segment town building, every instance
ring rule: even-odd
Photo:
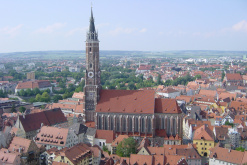
[[[224,80],[226,85],[228,86],[235,85],[241,85],[239,86],[243,85],[243,80],[242,76],[238,73],[226,73]]]
[[[27,80],[35,80],[35,72],[28,72],[27,75]]]
[[[217,146],[211,149],[210,151],[209,160],[209,164],[212,165],[227,165],[225,164],[234,165],[239,165],[246,164],[247,162],[247,153],[246,151],[244,152],[233,150],[225,148],[222,148],[217,145]]]
[[[1,158],[0,160],[0,164],[11,165],[20,165],[21,163],[20,156],[21,154],[17,152],[16,154],[16,152],[12,152],[7,149],[3,148],[1,148],[0,151]]]
[[[97,165],[100,163],[101,157],[101,150],[96,147],[91,147],[85,144],[81,143],[82,144],[78,144],[68,149],[63,150],[57,154],[54,160],[52,161],[57,162],[61,162],[66,163],[72,165]]]
[[[33,140],[26,139],[19,137],[14,137],[8,149],[10,151],[14,153],[16,153],[20,154],[21,158],[21,164],[38,164],[39,160],[40,149]]]
[[[71,147],[77,144],[78,144],[78,138],[75,133],[74,130],[71,130],[68,128],[53,127],[47,126],[42,126],[39,132],[35,138],[35,142],[38,144],[43,145],[46,149],[50,149],[54,147],[60,150],[61,149],[67,147]]]
[[[210,128],[205,125],[201,126],[202,127],[197,128],[194,134],[193,140],[193,144],[196,144],[196,146],[198,153],[202,156],[208,157],[210,153],[209,149],[214,147],[215,146],[214,135],[213,131],[209,129]]]
[[[79,66],[70,66],[69,69],[69,71],[75,73],[79,73],[81,71]]]
[[[155,98],[155,92],[146,90],[101,90],[100,94],[101,98],[98,103],[96,107],[96,118],[95,120],[97,129],[112,130],[120,134],[126,134],[138,136],[145,136],[156,137],[156,130],[161,130],[165,131],[168,136],[176,136],[178,133],[178,136],[182,137],[182,112],[175,99]]]
[[[145,136],[156,137],[156,130],[162,130],[166,132],[167,136],[177,136],[182,137],[182,112],[175,99],[155,99],[155,91],[135,90],[132,91],[128,90],[101,90],[100,76],[99,51],[99,45],[98,34],[95,29],[93,14],[92,9],[91,11],[90,24],[88,34],[87,32],[86,47],[86,71],[84,93],[84,106],[83,111],[85,119],[85,122],[89,122],[94,121],[97,129],[104,130],[112,130],[118,134],[130,134],[136,136]]]
[[[94,23],[94,19],[92,10],[91,8],[91,13],[89,30],[87,34],[86,43],[86,72],[85,76],[84,97],[84,114],[85,120],[86,122],[90,121],[94,121],[95,113],[95,108],[98,101],[100,97],[100,93],[101,85],[100,80],[101,74],[99,60],[99,45],[98,34],[96,31]]]
[[[19,116],[18,117],[14,127],[15,127],[18,129],[16,133],[16,136],[24,138],[31,139],[36,136],[38,130],[43,126],[48,126],[67,127],[68,125],[67,120],[61,110],[62,109],[53,109],[49,110],[46,110],[41,112],[30,114]]]
[[[29,81],[23,82],[19,82],[17,86],[16,85],[15,94],[17,94],[20,90],[24,89],[23,90],[31,89],[32,90],[36,88],[37,88],[42,91],[45,90],[49,89],[51,93],[52,91],[52,86],[50,82],[51,81],[45,80],[37,80],[35,81]]]

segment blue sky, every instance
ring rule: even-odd
[[[100,50],[127,50],[156,51],[179,50],[232,50],[247,51],[247,0],[185,0],[169,0],[171,1],[160,0],[93,0],[93,9],[96,27],[99,32]],[[53,50],[84,50],[86,34],[89,24],[91,4],[91,0],[41,0],[37,1],[31,0],[0,0],[0,52],[34,51]]]

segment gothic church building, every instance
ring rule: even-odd
[[[177,136],[182,137],[182,112],[175,99],[155,98],[155,91],[143,90],[105,90],[101,89],[100,74],[101,76],[99,60],[99,45],[98,34],[95,29],[93,13],[91,8],[91,14],[89,30],[87,34],[86,45],[86,69],[84,93],[84,110],[83,108],[85,122],[90,122],[94,121],[96,129],[111,130],[118,134],[125,134],[135,136],[146,136],[150,137],[163,136]]]

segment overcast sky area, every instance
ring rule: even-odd
[[[185,50],[228,50],[247,51],[247,0],[241,0],[172,0],[168,1],[162,0],[93,0],[93,11],[97,30],[98,29],[100,44],[100,50],[129,50],[152,51]],[[0,0],[0,53],[7,52],[32,51],[59,50],[85,50],[85,46],[86,32],[88,28],[91,6],[91,0],[41,0],[37,1],[31,0]]]

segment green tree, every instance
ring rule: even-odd
[[[26,94],[24,95],[28,96],[32,96],[33,95],[33,91],[29,88],[25,91]]]
[[[166,86],[170,86],[172,84],[172,80],[170,79],[169,79],[165,81],[164,85]]]
[[[156,84],[158,85],[162,85],[161,76],[159,73],[158,76]]]
[[[64,98],[62,96],[57,94],[58,95],[54,95],[53,98],[53,102],[57,103],[59,101],[57,100],[62,100]]]
[[[232,127],[234,126],[234,124],[229,122],[230,121],[226,121],[225,124],[226,125],[228,125]]]
[[[201,79],[201,75],[197,74],[199,75],[195,75],[195,79]]]
[[[26,91],[25,93],[24,89],[22,89],[18,92],[19,96],[26,96]]]
[[[40,102],[41,100],[41,95],[39,94],[37,94],[35,99],[37,99],[35,100]]]
[[[12,104],[11,111],[13,113],[15,113],[16,112],[16,108],[15,104]]]
[[[31,97],[28,101],[28,102],[33,103],[33,102],[37,102],[37,100],[33,97]],[[37,98],[37,95],[36,96]]]
[[[41,96],[41,102],[50,102],[50,95],[46,92],[44,92]]]
[[[3,92],[2,88],[0,91],[0,98],[4,98],[7,97],[7,93],[5,92]]]
[[[116,149],[116,154],[121,157],[129,157],[131,153],[132,154],[136,154],[137,144],[136,140],[132,137],[128,137],[130,138],[125,139],[119,143]]]
[[[235,150],[243,152],[245,151],[245,148],[241,147],[236,148]]]
[[[108,149],[104,144],[102,149],[104,149],[102,150],[108,152]]]
[[[25,112],[26,108],[22,106],[19,108],[19,110],[22,114],[23,113]]]
[[[135,90],[136,88],[135,83],[134,82],[130,82],[129,84],[128,82],[128,88],[131,90]]]
[[[34,95],[41,94],[41,92],[39,88],[35,88],[34,87],[33,92]]]

